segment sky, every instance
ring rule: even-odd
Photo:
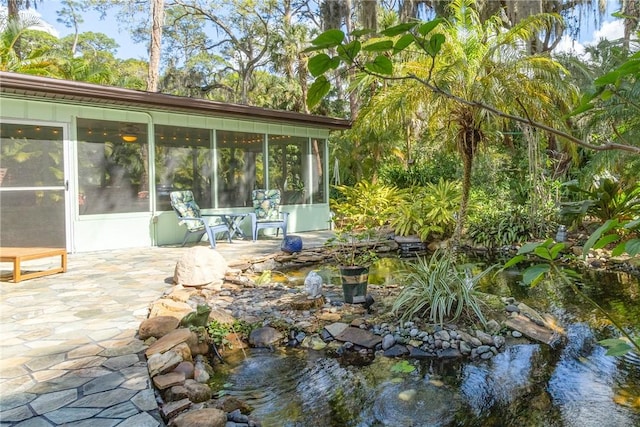
[[[104,20],[100,20],[97,12],[90,11],[83,14],[84,22],[80,26],[80,32],[90,31],[103,33],[114,39],[120,46],[116,56],[123,59],[131,58],[148,60],[146,45],[133,43],[128,31],[118,25],[113,13]],[[616,39],[622,37],[623,33],[622,21],[613,19],[610,15],[619,8],[618,0],[608,0],[608,10],[604,18],[604,22],[600,29],[595,30],[592,22],[585,22],[590,20],[584,20],[584,29],[581,33],[579,41],[573,41],[567,36],[563,37],[556,51],[573,51],[579,55],[584,53],[584,45],[595,43],[601,39]],[[37,12],[53,27],[53,34],[63,36],[70,34],[72,30],[57,22],[57,16],[56,11],[62,8],[61,2],[57,0],[45,0],[38,4]]]
[[[87,11],[82,14],[84,21],[79,27],[79,32],[85,32],[89,31],[99,33],[103,33],[115,40],[119,46],[118,51],[116,56],[121,59],[128,59],[130,58],[148,60],[148,55],[146,47],[143,43],[134,43],[131,39],[129,31],[119,25],[113,12],[103,20],[100,19],[100,13],[93,11]],[[73,33],[73,29],[65,27],[65,25],[57,22],[58,14],[55,12],[62,9],[61,1],[57,0],[45,0],[38,4],[36,11],[43,19],[53,27],[53,34],[62,37]]]

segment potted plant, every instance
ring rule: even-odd
[[[342,284],[344,300],[347,303],[364,303],[367,295],[368,277],[370,265],[379,258],[375,250],[375,230],[354,230],[353,227],[347,226],[338,231],[335,237],[327,241],[327,245],[331,245],[333,251],[333,255],[338,264]]]

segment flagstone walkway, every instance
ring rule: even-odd
[[[147,317],[149,305],[158,298],[170,287],[175,265],[185,248],[177,247],[156,247],[75,254],[68,255],[68,272],[15,283],[0,280],[0,426],[33,427],[57,426],[98,427],[123,426],[140,427],[164,425],[159,413],[154,391],[150,383],[143,353],[144,344],[135,337],[140,322]],[[280,240],[265,239],[254,243],[249,241],[219,242],[217,249],[229,262],[278,252]],[[326,232],[299,233],[306,247],[321,245],[332,233]],[[2,264],[2,274],[10,271],[10,264]]]

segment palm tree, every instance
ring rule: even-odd
[[[483,22],[475,9],[473,0],[456,0],[451,3],[451,15],[430,33],[444,32],[443,43],[437,55],[427,54],[426,48],[420,54],[415,52],[395,54],[394,75],[386,76],[363,66],[360,70],[387,81],[371,100],[369,107],[378,112],[381,122],[390,117],[389,110],[402,101],[404,112],[412,119],[418,117],[426,122],[428,132],[440,136],[432,140],[454,142],[463,164],[462,197],[452,244],[458,245],[467,215],[474,159],[482,143],[499,142],[502,138],[501,130],[516,128],[510,116],[526,117],[520,123],[532,120],[555,126],[560,129],[566,128],[566,123],[560,120],[576,97],[576,88],[565,82],[566,69],[545,54],[528,54],[527,45],[533,35],[561,20],[557,15],[543,14],[530,16],[506,31],[500,18],[496,16]],[[368,121],[375,122],[369,114]]]
[[[32,31],[37,30],[42,27],[43,22],[36,14],[26,12],[18,19],[11,18],[7,19],[6,24],[0,33],[0,71],[9,71],[27,74],[33,74],[49,76],[56,75],[58,61],[51,49],[41,48],[31,50],[23,49],[17,49],[22,37]]]

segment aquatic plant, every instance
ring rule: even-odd
[[[482,324],[487,324],[474,289],[477,284],[493,267],[489,267],[473,277],[469,269],[461,270],[456,265],[454,252],[449,251],[437,250],[429,260],[424,257],[419,257],[412,271],[403,274],[401,280],[406,284],[393,304],[392,312],[396,314],[401,313],[401,320],[409,320],[415,317],[428,317],[430,321],[442,324],[447,320],[456,320],[465,312],[469,314],[473,313]]]

